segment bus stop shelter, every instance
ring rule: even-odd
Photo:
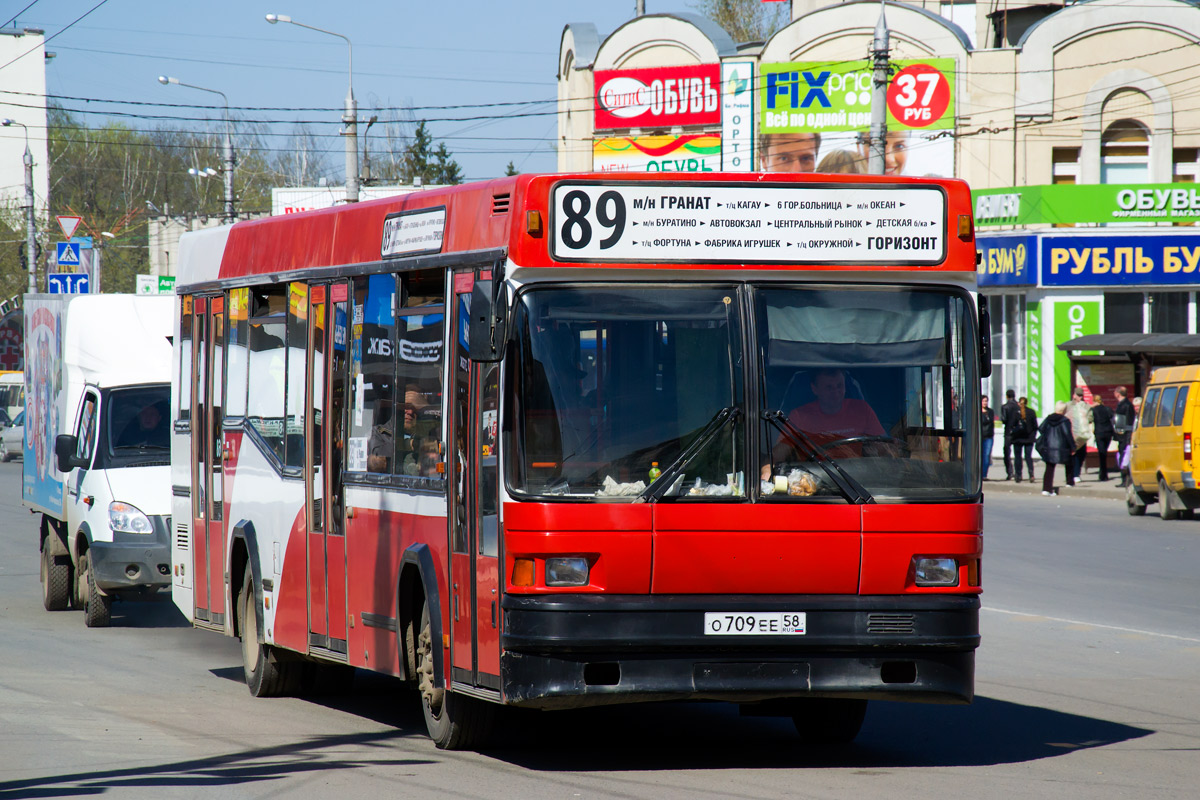
[[[1067,353],[1071,362],[1072,385],[1086,384],[1094,392],[1100,392],[1107,403],[1112,395],[1109,389],[1119,385],[1127,385],[1131,397],[1142,394],[1153,369],[1157,367],[1200,363],[1200,334],[1134,333],[1114,333],[1110,334],[1093,334],[1076,337],[1058,345],[1058,349]]]

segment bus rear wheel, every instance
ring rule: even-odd
[[[247,569],[238,605],[238,620],[246,683],[251,694],[256,697],[282,696],[294,693],[301,674],[302,662],[281,659],[272,646],[258,642],[257,602],[255,598],[252,577]]]
[[[846,744],[852,742],[860,732],[866,713],[868,701],[857,699],[813,698],[794,701],[792,719],[801,740],[806,744]]]
[[[416,650],[416,672],[423,713],[429,735],[439,749],[455,750],[472,748],[485,741],[493,722],[495,709],[493,705],[436,687],[434,680],[433,637],[427,603],[422,609],[420,629]]]

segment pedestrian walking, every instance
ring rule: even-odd
[[[1000,422],[1003,428],[1003,456],[1006,474],[1005,480],[1012,480],[1017,472],[1014,472],[1012,457],[1012,452],[1015,446],[1014,436],[1020,417],[1019,407],[1014,390],[1010,388],[1006,390],[1006,401],[1000,409]]]
[[[1115,435],[1114,412],[1103,403],[1098,394],[1094,394],[1092,408],[1093,433],[1095,438],[1099,462],[1099,481],[1104,482],[1108,480],[1108,449]]]
[[[1074,444],[1076,440],[1069,417],[1066,414],[1069,404],[1059,401],[1055,407],[1055,412],[1047,416],[1039,427],[1035,447],[1045,463],[1044,470],[1042,495],[1047,496],[1057,495],[1058,491],[1053,485],[1055,468],[1059,464],[1066,465],[1067,478],[1066,482],[1069,487],[1074,485],[1070,466],[1075,449]]]
[[[981,426],[982,479],[987,481],[990,466],[994,442],[995,418],[995,410],[990,407],[988,395],[982,395]]]
[[[1029,482],[1035,479],[1032,453],[1038,429],[1037,420],[1033,410],[1028,407],[1028,401],[1026,397],[1020,397],[1017,403],[1016,419],[1013,436],[1014,454],[1014,481],[1020,484],[1022,477],[1022,458],[1028,467]]]
[[[1072,399],[1066,403],[1066,415],[1070,421],[1074,439],[1073,453],[1067,468],[1068,478],[1068,485],[1072,485],[1081,478],[1083,467],[1086,461],[1088,443],[1092,436],[1093,425],[1092,420],[1092,408],[1085,400],[1085,394],[1082,387],[1075,387],[1072,393]]]
[[[1126,386],[1119,386],[1114,391],[1114,397],[1117,402],[1114,417],[1114,428],[1117,438],[1118,467],[1121,472],[1121,487],[1127,486],[1129,482],[1127,470],[1122,465],[1127,460],[1126,451],[1130,444],[1135,417],[1135,411],[1133,405],[1128,398]]]

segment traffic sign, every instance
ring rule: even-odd
[[[59,242],[57,245],[57,263],[61,266],[79,266],[81,263],[80,248],[80,244],[76,242]]]
[[[57,216],[56,218],[66,238],[71,239],[76,229],[82,221],[82,218],[78,216],[67,216]]]
[[[48,273],[47,278],[48,290],[50,294],[79,294],[88,293],[90,289],[89,278],[86,273]]]

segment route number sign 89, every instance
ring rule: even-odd
[[[576,250],[587,248],[597,236],[600,249],[609,249],[619,241],[625,229],[626,221],[626,207],[624,197],[614,190],[604,192],[596,199],[594,209],[591,196],[584,191],[576,189],[563,194],[560,218],[561,222],[558,232],[558,240],[569,249]]]

